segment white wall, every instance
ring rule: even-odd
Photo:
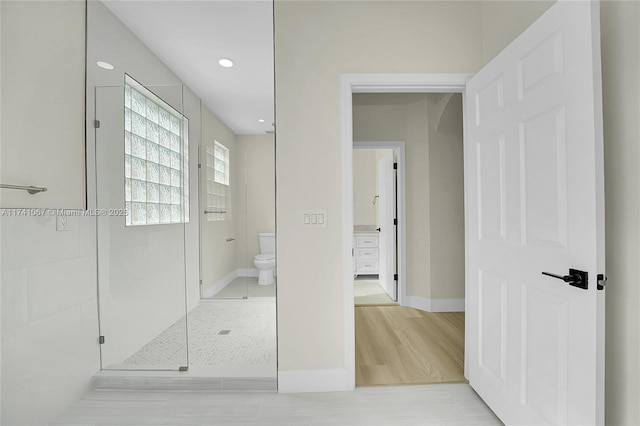
[[[602,1],[601,6],[601,32],[605,165],[606,230],[607,285],[606,320],[605,423],[612,425],[640,425],[640,365],[640,332],[639,324],[640,289],[638,285],[640,248],[640,175],[638,168],[640,153],[638,142],[640,138],[640,40],[640,2]],[[548,8],[549,2],[499,2],[483,2],[483,60],[488,61]]]
[[[241,135],[237,137],[238,164],[237,162],[238,201],[236,213],[238,218],[237,224],[239,228],[237,233],[239,237],[236,245],[238,261],[241,268],[255,269],[254,258],[259,252],[258,232],[275,232],[275,155],[274,136],[269,134],[264,135]]]
[[[640,249],[640,176],[638,165],[640,161],[640,124],[638,120],[640,112],[640,2],[603,2],[601,10],[605,160],[606,238],[607,274],[609,278],[607,285],[606,320],[606,400],[605,407],[606,423],[611,425],[640,424],[640,339],[640,289],[638,285]]]
[[[430,261],[431,267],[429,300],[449,299],[458,300],[456,309],[463,310],[465,266],[464,209],[464,186],[462,94],[430,94],[428,107],[429,137],[429,177]]]
[[[555,1],[541,0],[498,0],[490,1],[482,1],[482,8],[481,12],[482,20],[482,56],[484,64],[494,57],[505,47],[526,29],[532,23],[548,9]]]
[[[227,219],[220,221],[207,220],[210,216],[203,213],[206,208],[206,183],[201,186],[202,205],[200,210],[201,224],[202,276],[202,288],[205,293],[215,284],[238,269],[238,262],[236,254],[236,248],[238,244],[237,224],[239,220],[237,205],[238,201],[237,190],[237,168],[240,163],[235,134],[207,108],[203,104],[202,113],[202,136],[203,144],[213,144],[217,141],[229,149],[230,161],[230,197],[231,203],[227,209]],[[234,238],[234,241],[227,242],[227,238]],[[204,147],[201,155],[204,163]]]
[[[48,190],[33,196],[24,191],[2,189],[1,207],[8,208],[44,207],[49,208],[86,208],[84,145],[84,129],[85,5],[82,1],[1,1],[0,6],[3,10],[1,55],[3,59],[2,84],[4,89],[2,98],[4,122],[0,132],[3,139],[3,155],[0,159],[0,181],[4,184],[45,186]],[[66,167],[57,167],[60,162],[66,163]]]
[[[89,389],[89,378],[99,369],[99,356],[97,340],[95,221],[91,218],[69,218],[69,231],[55,232],[55,217],[3,217],[0,235],[1,318],[1,369],[2,424],[40,424],[49,421]],[[50,207],[84,207],[84,144],[77,144],[84,138],[77,134],[77,121],[58,118],[57,112],[74,115],[82,122],[84,100],[79,104],[72,101],[64,107],[72,108],[72,112],[49,105],[46,111],[33,114],[47,114],[39,123],[48,123],[46,139],[65,158],[59,161],[55,154],[47,154],[42,137],[35,138],[36,145],[26,150],[37,148],[56,169],[54,179],[66,176],[74,180],[65,202],[60,198],[46,205]],[[69,73],[65,76],[57,76],[56,71],[65,72],[64,66],[43,75],[30,76],[29,71],[43,72],[41,68],[37,70],[20,70],[25,78],[34,78],[46,85],[52,85],[67,77],[77,80],[78,74]],[[7,159],[22,168],[31,166],[19,160],[2,144],[3,168]],[[65,133],[74,144],[66,148],[54,137]],[[37,134],[43,126],[32,126],[21,133]],[[74,124],[68,127],[63,124],[59,132],[51,132],[52,127],[58,129],[58,120]],[[48,90],[55,87],[21,86],[27,92],[31,89]],[[52,22],[42,23],[32,19],[41,31]],[[33,51],[21,52],[34,56]],[[5,121],[11,117],[2,114]],[[3,103],[7,100],[3,91]]]
[[[350,265],[343,265],[342,246],[342,192],[340,114],[340,73],[354,72],[474,72],[481,64],[481,4],[477,2],[373,2],[275,1],[277,143],[278,282],[279,387],[283,390],[295,388],[295,384],[309,378],[323,378],[321,381],[308,382],[306,389],[347,389],[352,378],[345,377],[345,355],[343,305],[342,271]],[[328,210],[328,227],[324,229],[306,229],[302,227],[301,210],[318,208]]]
[[[353,181],[354,203],[354,225],[373,225],[378,226],[378,211],[377,204],[373,204],[374,196],[378,195],[377,183],[377,163],[376,150],[370,149],[354,149],[353,154]]]
[[[99,368],[99,350],[97,341],[96,256],[94,218],[69,218],[70,231],[55,232],[55,217],[4,217],[2,219],[2,248],[2,424],[13,425],[46,423],[89,390],[89,379]]]
[[[98,338],[95,217],[69,217],[70,231],[56,232],[54,217],[4,217],[2,221],[1,245],[2,319],[2,424],[43,424],[50,421],[78,399],[89,389],[90,378],[101,368]],[[98,2],[89,2],[88,101],[88,125],[93,122],[93,86],[100,84],[122,85],[125,70],[146,84],[180,83],[169,71]],[[187,277],[190,306],[197,298],[198,258],[197,223],[194,219],[197,210],[197,145],[200,138],[200,102],[189,90],[184,89],[185,111],[190,120],[191,157],[192,161],[190,185],[192,221],[186,228],[188,257],[187,262]],[[146,235],[135,243],[149,254],[164,244],[171,244],[171,240],[160,241],[164,237],[146,230]],[[93,130],[88,126],[88,169],[94,168]],[[95,208],[95,177],[89,172],[89,207]],[[106,60],[117,67],[111,72],[93,66],[97,60]],[[153,298],[153,292],[145,292],[144,296]]]

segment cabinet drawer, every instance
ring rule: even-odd
[[[357,272],[360,274],[369,274],[367,273],[377,274],[378,272],[378,262],[376,261],[359,261],[357,267]]]
[[[357,237],[357,247],[359,248],[374,247],[378,247],[378,237],[376,236],[361,236]]]
[[[378,257],[378,249],[376,248],[360,248],[356,250],[356,256],[358,260],[359,261],[366,260],[377,261]]]

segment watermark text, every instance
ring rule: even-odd
[[[73,210],[69,209],[52,209],[30,208],[19,208],[17,209],[0,209],[0,216],[19,216],[42,217],[68,216],[71,217],[86,217],[109,216],[128,216],[128,210],[124,208],[104,209]]]

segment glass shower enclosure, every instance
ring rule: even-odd
[[[185,224],[189,222],[188,121],[184,114],[182,85],[143,86],[127,76],[124,86],[95,87],[95,112],[96,205],[101,213],[97,219],[99,318],[102,368],[108,370],[186,370],[188,366],[186,261],[185,252]]]

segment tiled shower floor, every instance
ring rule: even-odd
[[[276,366],[276,311],[275,298],[260,298],[262,299],[225,301],[204,300],[187,315],[189,366],[237,365],[256,366]],[[124,365],[145,367],[163,365],[171,365],[178,366],[185,365],[185,356],[187,345],[185,338],[185,317],[183,317],[123,362]]]

